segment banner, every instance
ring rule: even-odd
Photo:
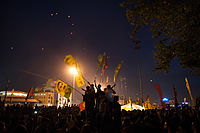
[[[121,61],[119,65],[117,67],[114,72],[114,83],[116,80],[116,78],[119,71],[120,70],[123,63],[123,61]]]
[[[75,75],[75,79],[78,87],[80,87],[84,85],[85,83],[82,75],[79,67],[78,64],[72,56],[73,55],[67,55],[64,60],[64,64],[65,63],[71,66],[71,67],[75,67],[77,71],[77,73],[79,74]]]
[[[188,90],[192,103],[193,107],[194,106],[194,102],[191,92],[190,88],[187,77],[185,77],[186,86]]]
[[[64,82],[60,80],[58,80],[56,86],[56,90],[60,95],[64,97],[69,98],[73,90],[73,87],[72,87]]]
[[[164,102],[162,101],[163,97],[163,95],[161,89],[159,85],[155,85],[155,87],[160,97],[161,104],[164,109],[166,107]]]

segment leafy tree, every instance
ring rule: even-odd
[[[155,44],[156,51],[154,52],[155,62],[156,67],[154,69],[155,71],[162,72],[168,72],[170,68],[171,61],[176,58],[178,58],[179,62],[183,68],[187,68],[192,71],[196,71],[199,72],[200,68],[200,0],[132,0],[126,1],[124,0],[120,5],[126,9],[126,16],[129,22],[134,28],[131,34],[132,39],[136,33],[143,27],[148,25],[148,26],[153,34],[151,37],[155,39],[154,45]]]

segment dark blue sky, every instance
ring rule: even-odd
[[[23,72],[21,70],[37,73],[45,77],[56,80],[60,78],[68,83],[72,83],[72,75],[68,74],[66,66],[63,61],[66,54],[72,54],[78,62],[85,77],[89,80],[93,80],[96,70],[97,58],[99,54],[107,53],[110,58],[108,60],[108,68],[105,73],[107,75],[113,80],[113,71],[122,59],[124,62],[119,75],[127,78],[128,92],[127,96],[135,97],[135,95],[138,91],[139,85],[137,61],[138,51],[135,51],[133,47],[133,39],[128,38],[132,29],[125,16],[125,9],[121,8],[119,5],[121,1],[111,0],[90,0],[58,1],[54,0],[42,1],[37,0],[33,1],[15,1],[8,0],[0,4],[0,30],[0,83],[2,90],[7,80],[11,80],[10,87],[20,90],[27,90],[31,87],[36,87],[46,82],[46,80]],[[189,101],[189,95],[185,85],[184,79],[187,75],[193,96],[193,97],[200,96],[200,84],[197,82],[200,81],[200,77],[190,75],[187,70],[181,68],[177,60],[172,62],[171,68],[168,74],[152,72],[154,66],[153,59],[153,40],[150,33],[147,28],[144,28],[135,36],[142,41],[142,47],[140,51],[144,97],[149,95],[151,101],[159,101],[159,97],[154,86],[156,84],[160,84],[164,96],[171,98],[173,97],[172,85],[174,83],[177,90],[179,100],[183,100],[185,96]],[[71,31],[73,35],[69,35]],[[154,81],[151,84],[150,80]],[[119,87],[119,82],[116,86]],[[57,11],[58,15],[55,15]],[[51,13],[55,14],[51,16]]]

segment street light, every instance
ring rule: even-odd
[[[75,67],[71,67],[69,70],[70,72],[73,76],[73,82],[72,87],[75,88],[75,76],[78,75],[77,69]],[[75,90],[74,92],[73,90],[72,95],[70,95],[70,104],[74,103],[72,104],[74,104],[75,100]]]
[[[70,73],[74,75],[77,75],[78,73],[76,68],[75,67],[71,67],[73,68],[70,68]]]

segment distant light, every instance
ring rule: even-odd
[[[53,16],[55,14],[52,13],[49,15]]]
[[[13,96],[22,96],[26,97],[28,95],[25,93],[15,92],[14,91]],[[1,91],[0,93],[1,95],[5,95],[5,91]],[[12,93],[11,92],[7,92],[7,96],[11,96]]]
[[[183,106],[185,104],[188,104],[188,102],[182,102]]]
[[[13,45],[12,47],[11,45],[10,50],[13,51],[14,49]]]
[[[168,102],[168,98],[163,98],[162,101],[164,102]]]
[[[34,110],[34,114],[37,114],[39,112],[35,111]]]
[[[57,11],[55,15],[58,15]]]
[[[71,16],[67,16],[68,19],[72,17]]]

